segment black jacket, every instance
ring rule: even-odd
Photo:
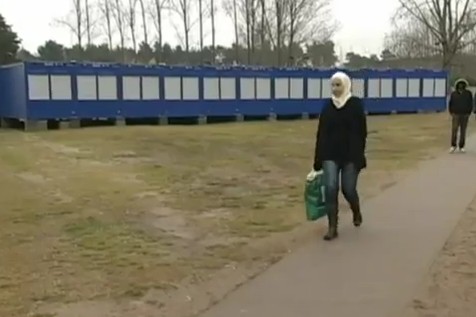
[[[366,167],[365,151],[367,134],[367,128],[366,117],[363,104],[361,99],[356,97],[351,97],[347,102],[345,106],[338,110],[330,100],[323,109],[319,119],[319,123],[317,131],[314,161],[314,170],[320,170],[322,167],[322,162],[328,160],[336,161],[339,164],[354,163],[357,169],[361,169]]]
[[[467,85],[467,81],[463,79],[456,80],[455,88],[456,86],[455,91],[453,91],[450,97],[449,105],[448,109],[451,114],[463,115],[468,115],[475,111],[475,108],[473,102],[473,97],[471,92],[466,89]],[[458,85],[462,85],[461,90],[458,90]]]

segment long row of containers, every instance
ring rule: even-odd
[[[245,116],[266,116],[272,114],[279,116],[307,114],[318,115],[323,105],[330,96],[330,77],[337,70],[305,69],[287,69],[236,67],[231,68],[152,66],[80,63],[21,63],[0,67],[0,118],[24,120],[56,120],[110,118],[204,117]],[[448,75],[445,71],[422,70],[366,70],[348,71],[352,79],[353,93],[358,96],[364,98],[366,110],[370,113],[405,113],[423,111],[442,111],[446,108],[447,82]]]

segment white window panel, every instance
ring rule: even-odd
[[[219,78],[205,78],[203,79],[204,89],[204,99],[207,100],[216,100],[220,99],[219,82]]]
[[[70,75],[52,75],[50,76],[51,86],[51,92],[52,96],[51,96],[53,100],[72,100],[71,77]]]
[[[430,97],[434,97],[435,91],[435,80],[432,78],[426,78],[424,79],[423,80],[423,97],[429,98]]]
[[[142,99],[145,100],[158,100],[160,99],[159,78],[160,77],[149,76],[145,76],[143,77],[142,78]]]
[[[290,83],[290,98],[293,99],[303,99],[304,95],[304,90],[303,92],[304,86],[304,80],[301,78],[291,78]]]
[[[141,99],[140,90],[140,77],[136,76],[125,76],[122,78],[123,86],[123,99],[126,100],[139,100]]]
[[[447,93],[447,83],[446,79],[445,79],[439,78],[441,79],[435,79],[435,94],[434,92],[435,97],[446,97]]]
[[[28,86],[29,100],[50,100],[50,91],[49,80],[48,75],[28,75]]]
[[[275,99],[289,99],[289,79],[287,78],[275,78]]]
[[[199,98],[199,79],[196,77],[184,77],[182,78],[183,88],[183,100],[198,100]]]
[[[393,80],[388,78],[382,78],[380,84],[380,97],[383,98],[392,98],[393,96]]]
[[[368,98],[380,98],[380,79],[370,78],[372,79],[368,79],[368,90],[367,94]]]
[[[420,97],[420,79],[416,79],[412,78],[413,79],[409,79],[409,86],[408,97],[410,97],[415,98]]]
[[[255,78],[241,78],[240,81],[240,93],[241,99],[245,100],[249,100],[256,99]]]
[[[308,99],[320,99],[321,97],[321,79],[315,78],[308,78]]]
[[[229,78],[223,77],[221,78],[220,79],[220,96],[222,100],[235,100],[236,98],[236,79],[234,78]]]
[[[400,78],[396,79],[396,97],[399,98],[404,98],[408,97],[408,79],[406,78]]]
[[[168,100],[181,100],[181,89],[182,91],[181,78],[179,77],[165,77],[164,80],[164,91],[165,99]]]
[[[352,79],[352,91],[354,95],[360,98],[364,98],[365,96],[365,81],[364,79],[356,78],[357,79]]]
[[[256,95],[257,99],[270,99],[271,97],[271,82],[269,78],[257,78],[256,81]]]
[[[331,80],[329,79],[322,79],[322,99],[331,98],[332,93],[331,86]]]
[[[117,100],[117,78],[114,76],[98,76],[98,82],[99,100]]]

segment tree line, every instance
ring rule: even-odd
[[[48,40],[33,53],[23,49],[18,52],[18,59],[25,61],[70,61],[121,62],[147,64],[192,65],[215,64],[247,64],[247,48],[242,46],[236,47],[230,47],[218,46],[213,49],[209,46],[204,47],[203,50],[193,49],[187,52],[179,45],[173,47],[166,43],[161,47],[156,43],[152,47],[142,43],[136,52],[132,48],[121,49],[116,47],[111,50],[106,44],[94,45],[88,45],[80,49],[77,45],[66,47],[52,40]],[[302,47],[297,45],[294,49],[294,55],[286,61],[285,66],[298,66],[307,63],[320,67],[331,67],[335,65],[337,60],[333,41],[327,41],[322,43],[315,42]],[[258,56],[266,56],[266,58],[258,59],[254,64],[266,66],[280,66],[278,53],[271,49],[256,49],[254,53]]]
[[[160,53],[166,55],[171,51],[164,39],[164,33],[175,33],[179,43],[180,51],[175,46],[172,50],[187,52],[200,52],[189,56],[202,62],[214,62],[220,48],[217,44],[217,28],[224,26],[217,24],[217,15],[228,17],[228,23],[233,32],[233,59],[238,63],[257,64],[266,62],[271,52],[275,57],[275,64],[284,65],[301,53],[299,49],[302,45],[314,46],[328,42],[337,30],[337,25],[330,15],[330,0],[67,0],[71,2],[71,13],[55,21],[58,26],[66,27],[75,37],[75,56],[82,60],[87,54],[87,48],[107,47],[110,52],[117,51],[122,62],[129,62],[136,54],[143,58],[152,56],[153,51],[161,62],[165,62]]]
[[[71,4],[71,13],[54,22],[59,26],[67,27],[76,39],[73,47],[66,47],[52,40],[45,42],[36,52],[18,51],[19,41],[2,17],[0,25],[0,63],[11,62],[16,57],[22,60],[88,61],[181,64],[227,63],[252,64],[271,66],[302,65],[328,67],[335,65],[338,59],[332,38],[339,27],[330,13],[330,0],[69,0]],[[352,52],[346,54],[345,67],[354,68],[408,67],[443,68],[457,73],[472,72],[471,67],[476,64],[476,0],[398,0],[400,5],[393,19],[393,28],[386,36],[383,52],[366,57]],[[219,46],[216,41],[217,15],[226,16],[233,30],[233,44],[229,47]],[[173,47],[164,40],[163,33],[176,32],[179,44]]]

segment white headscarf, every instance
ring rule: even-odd
[[[338,71],[331,78],[331,82],[335,79],[339,79],[341,82],[343,86],[343,91],[342,95],[338,97],[334,95],[331,96],[334,106],[337,108],[342,108],[346,103],[352,96],[351,89],[351,80],[349,76],[343,72]]]

